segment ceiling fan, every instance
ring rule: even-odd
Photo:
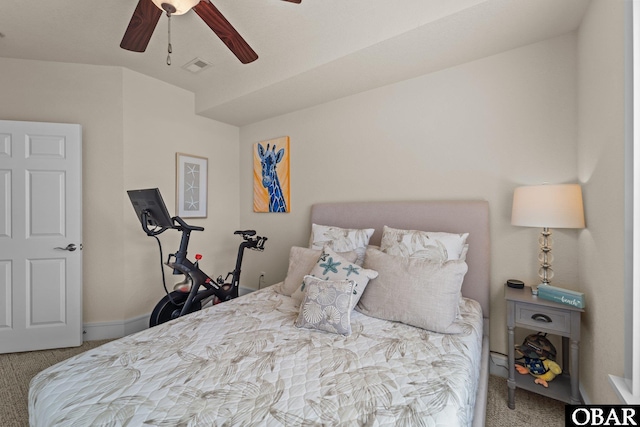
[[[208,0],[139,0],[121,43],[120,47],[127,50],[144,53],[163,10],[170,17],[174,15],[181,15],[192,9],[212,30],[241,62],[245,64],[255,61],[258,56],[243,38],[212,3]],[[299,4],[302,0],[283,0]],[[169,43],[169,53],[171,48]]]

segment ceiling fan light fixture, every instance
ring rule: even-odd
[[[155,5],[160,9],[164,11],[169,12],[173,15],[182,15],[190,10],[200,2],[200,0],[152,0]]]

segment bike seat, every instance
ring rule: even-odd
[[[234,234],[241,235],[243,235],[252,236],[256,234],[256,231],[254,230],[247,230],[241,231],[243,230],[237,230],[239,231],[235,231]]]

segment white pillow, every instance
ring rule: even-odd
[[[323,251],[321,250],[312,249],[293,246],[290,250],[289,262],[287,275],[283,283],[276,291],[281,294],[288,296],[293,296],[291,295],[302,286],[304,276],[309,274],[316,264]],[[344,258],[353,263],[357,258],[357,254],[353,251],[339,254]]]
[[[351,280],[355,282],[353,290],[352,310],[360,299],[369,281],[379,275],[375,270],[366,269],[340,254],[325,246],[315,265],[309,273],[310,276],[317,277],[326,280]],[[299,286],[291,296],[294,300],[303,301],[305,290],[304,286]]]
[[[326,244],[335,251],[340,252],[345,252],[355,250],[358,255],[357,264],[362,265],[365,251],[372,234],[374,233],[374,229],[348,229],[337,227],[312,224],[312,230],[309,247],[313,249],[322,249]]]
[[[384,225],[381,243],[381,250],[390,255],[410,257],[425,258],[441,261],[461,259],[462,255],[466,256],[465,246],[469,233],[428,232],[416,230],[409,230],[395,229]]]
[[[409,230],[395,229],[384,225],[383,230],[382,245],[380,250],[391,255],[417,258],[430,259],[435,261],[442,262],[453,259],[465,260],[469,246],[466,242],[469,233],[460,234],[441,232],[426,232],[415,230]],[[462,249],[457,257],[452,258],[451,256],[457,253],[462,243]],[[462,293],[458,296],[462,301]]]
[[[379,274],[377,278],[370,281],[355,310],[373,317],[400,322],[436,332],[449,334],[462,332],[460,324],[455,322],[458,315],[461,286],[468,267],[464,260],[454,260],[441,262],[425,259],[393,256],[374,249],[367,249],[364,267],[376,270]]]
[[[315,329],[347,336],[351,334],[350,316],[352,311],[351,304],[354,282],[350,280],[327,281],[310,276],[304,276],[304,284],[307,291],[304,295],[304,299],[300,307],[299,315],[295,323],[296,327],[300,328]]]

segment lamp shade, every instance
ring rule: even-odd
[[[511,221],[512,225],[548,228],[585,228],[583,202],[581,188],[579,184],[561,184],[559,185],[542,185],[517,187],[514,192]]]

